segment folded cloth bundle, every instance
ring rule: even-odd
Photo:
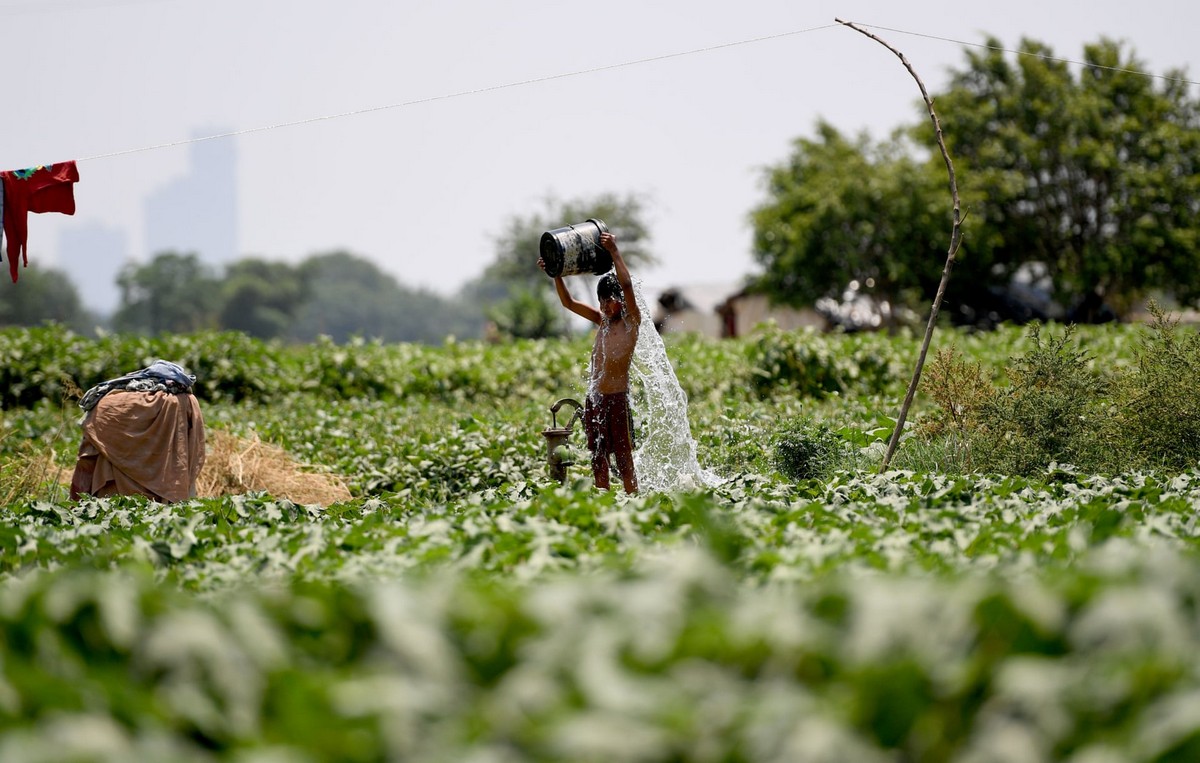
[[[197,378],[177,364],[172,362],[159,359],[146,368],[101,383],[89,389],[80,400],[79,405],[85,412],[92,410],[104,395],[115,389],[142,391],[190,392]]]

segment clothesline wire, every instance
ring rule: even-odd
[[[155,144],[85,157],[75,161],[85,162],[246,135],[425,104],[608,71],[769,41],[837,27],[835,23],[794,30],[599,66],[422,98],[325,115]],[[1034,56],[1041,59],[1096,68],[1193,85],[1200,83],[1180,77],[1150,73],[1126,68],[1106,66],[986,44],[968,42],[935,35],[864,23],[859,23],[863,27],[1019,55]]]
[[[35,15],[66,12],[103,10],[116,7],[134,5],[156,4],[163,2],[171,2],[179,0],[98,0],[85,4],[64,0],[56,3],[51,0],[37,0],[33,2],[23,2],[11,4],[0,4],[0,16]]]
[[[748,45],[836,27],[837,23],[795,30],[692,49],[555,74],[384,105],[239,130],[112,152],[76,160],[82,162],[108,158],[219,139],[234,137],[283,128],[299,126],[325,121],[436,102],[597,73],[735,47]]]
[[[1027,51],[1011,49],[999,46],[982,43],[975,43],[924,33],[916,32],[883,26],[862,23],[858,25],[869,28],[951,43],[1018,55],[1034,57],[1043,60],[1071,64],[1120,73],[1132,74],[1144,77],[1161,79],[1182,84],[1193,85],[1200,85],[1200,82],[1181,77],[1159,74],[1121,67],[1103,65]]]

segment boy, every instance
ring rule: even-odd
[[[574,300],[561,277],[554,278],[558,298],[565,308],[599,326],[592,353],[591,371],[583,418],[595,484],[600,489],[610,488],[609,454],[616,457],[618,469],[627,493],[637,493],[638,485],[634,468],[630,410],[628,401],[629,371],[638,336],[641,319],[628,269],[611,233],[601,233],[600,244],[612,256],[614,273],[603,275],[597,286],[599,308]],[[545,271],[545,262],[539,257],[538,265]]]

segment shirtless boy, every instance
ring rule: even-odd
[[[609,454],[615,455],[626,493],[637,493],[638,485],[634,468],[630,410],[628,400],[629,372],[642,316],[635,300],[630,274],[613,236],[608,232],[600,235],[600,244],[612,257],[615,272],[604,275],[597,285],[599,308],[574,300],[561,277],[554,278],[557,293],[563,307],[599,326],[592,353],[591,371],[583,418],[596,488],[608,489],[610,485]],[[538,264],[544,271],[545,263],[540,258]]]

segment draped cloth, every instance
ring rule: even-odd
[[[205,439],[203,418],[197,401],[191,393],[113,390],[101,398],[83,420],[83,434],[71,487],[71,497],[125,495],[142,495],[163,502],[175,502],[195,497],[197,480],[205,459]]]

